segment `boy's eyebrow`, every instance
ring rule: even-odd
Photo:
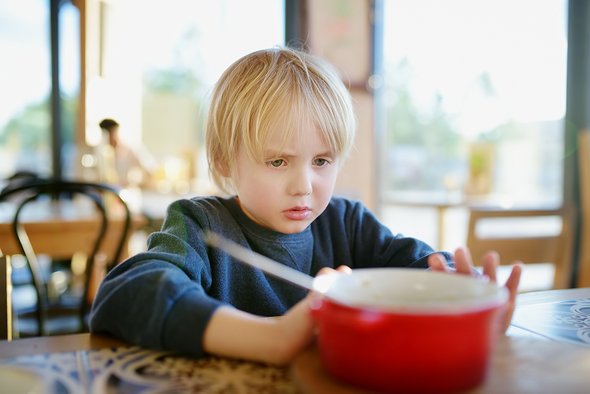
[[[331,151],[326,151],[316,155],[317,156],[327,156],[332,157],[336,156],[335,152]]]
[[[273,150],[267,149],[262,152],[262,156],[264,159],[273,158],[281,156],[290,156],[284,152],[286,151],[278,150]]]
[[[264,149],[262,153],[266,156],[275,156],[279,155],[284,154],[284,150],[272,149]]]
[[[287,151],[283,150],[279,150],[267,149],[263,151],[264,158],[265,157],[275,157],[279,156],[290,157],[296,156],[295,154],[291,154]],[[334,157],[337,155],[332,151],[328,150],[328,151],[321,152],[314,155],[315,156],[323,156]]]

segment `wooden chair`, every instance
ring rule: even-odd
[[[581,221],[580,252],[577,271],[577,287],[590,287],[590,129],[580,132],[578,139],[579,145],[578,155],[579,171],[580,201]]]
[[[10,260],[8,256],[3,255],[0,250],[0,340],[12,340],[12,309],[11,294],[12,290],[11,279],[11,271]]]
[[[131,228],[131,214],[127,205],[119,193],[119,189],[107,184],[47,179],[33,179],[28,181],[10,185],[0,192],[0,201],[17,200],[12,225],[14,235],[25,258],[37,301],[32,310],[14,311],[14,315],[20,329],[26,321],[35,320],[36,332],[28,335],[49,335],[70,332],[82,332],[87,330],[86,318],[93,295],[93,280],[96,269],[95,263],[100,260],[105,262],[107,270],[119,262]],[[81,252],[61,262],[63,272],[68,272],[70,278],[76,277],[70,267],[74,260],[81,261],[82,273],[76,276],[80,278],[78,289],[71,287],[75,291],[61,293],[50,298],[49,274],[42,269],[33,244],[28,234],[23,213],[34,201],[47,200],[58,203],[63,200],[71,201],[74,199],[85,199],[90,211],[94,210],[91,221],[96,224],[95,235],[85,240],[88,244],[75,245]],[[105,257],[101,250],[101,246],[109,229],[113,215],[111,210],[116,208],[119,212],[123,212],[124,218],[122,230],[116,233],[119,238],[113,255]],[[77,242],[72,239],[60,239],[66,243]],[[49,242],[56,242],[60,234],[55,234],[56,238]],[[72,317],[77,324],[72,325]],[[57,327],[50,328],[59,322]],[[16,290],[16,281],[13,285]]]
[[[544,263],[552,263],[555,267],[555,274],[553,282],[553,288],[569,288],[572,269],[571,264],[571,233],[569,215],[562,209],[529,209],[472,208],[470,210],[467,241],[466,245],[470,250],[474,259],[478,262],[482,255],[491,250],[497,251],[500,255],[503,264],[510,264],[517,259],[525,264]],[[535,225],[534,220],[556,219],[559,224],[558,229],[553,232],[540,232],[542,226]],[[491,231],[488,227],[494,227],[497,231]],[[534,227],[535,231],[531,232],[531,222]],[[519,232],[519,224],[527,224],[521,227]],[[488,232],[484,231],[487,224]]]

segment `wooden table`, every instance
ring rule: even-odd
[[[17,339],[10,341],[0,341],[0,361],[7,359],[21,356],[25,356],[54,353],[81,351],[82,350],[95,350],[123,346],[127,345],[123,342],[109,336],[93,335],[86,333],[77,334],[39,337],[21,339]]]
[[[128,393],[144,391],[171,392],[243,393],[258,392],[281,393],[358,394],[364,391],[343,384],[330,377],[322,367],[317,350],[313,347],[301,353],[289,368],[280,368],[263,364],[218,357],[211,357],[198,360],[164,352],[154,351],[128,345],[108,337],[86,334],[21,339],[10,342],[0,340],[0,377],[4,368],[17,368],[35,372],[53,387],[66,387],[65,393],[88,392],[124,392]],[[470,392],[475,394],[546,393],[587,393],[590,386],[590,349],[566,343],[515,336],[501,337],[496,347],[486,383]],[[424,369],[427,376],[427,366],[416,366]]]
[[[0,381],[4,372],[31,380],[42,380],[45,385],[41,388],[48,392],[73,393],[130,393],[159,392],[182,393],[187,392],[202,393],[277,393],[294,394],[299,392],[295,382],[291,379],[288,368],[281,368],[263,364],[218,357],[211,357],[199,360],[161,351],[154,351],[128,345],[108,337],[86,334],[71,335],[15,340],[11,342],[0,341]],[[0,392],[5,389],[7,382],[2,382]]]
[[[76,252],[90,253],[100,224],[98,216],[93,215],[94,209],[90,204],[80,204],[62,201],[54,202],[45,201],[34,206],[32,210],[23,213],[24,224],[36,254],[44,254],[56,259],[61,259],[70,257]],[[0,250],[7,255],[22,254],[12,229],[12,218],[16,209],[13,203],[0,203]],[[123,212],[115,213],[111,216],[108,228],[101,251],[109,256],[113,256],[118,241],[124,224]],[[134,215],[132,219],[132,230],[139,228],[145,224],[145,218],[140,215]],[[126,257],[127,248],[124,248],[122,258]]]
[[[435,210],[436,214],[436,231],[437,239],[435,247],[439,250],[443,250],[446,246],[446,241],[445,236],[447,225],[447,213],[449,209],[458,208],[487,207],[499,208],[510,204],[505,197],[494,195],[490,195],[481,197],[471,196],[458,192],[440,192],[434,191],[430,192],[422,191],[396,191],[385,195],[381,201],[385,205],[398,206],[416,208],[431,208]]]
[[[468,392],[474,394],[522,394],[587,393],[590,386],[590,349],[579,347],[571,344],[546,341],[524,337],[504,336],[497,344],[486,381],[479,387]],[[292,376],[304,393],[319,394],[337,393],[342,394],[360,394],[366,391],[344,385],[329,376],[322,366],[316,349],[311,349],[299,355],[292,366]],[[428,380],[428,365],[418,365],[424,372],[424,378]]]
[[[313,347],[300,353],[289,368],[280,368],[257,363],[218,357],[213,357],[197,360],[170,353],[139,348],[108,337],[86,334],[0,341],[0,376],[3,368],[24,368],[35,371],[55,387],[65,388],[65,392],[124,392],[128,393],[144,391],[169,392],[246,393],[264,392],[277,393],[359,394],[364,391],[343,384],[330,377],[322,367],[317,350]],[[590,311],[578,309],[590,301],[590,289],[575,289],[524,294],[520,296],[515,316],[515,325],[508,335],[500,338],[495,347],[487,379],[481,386],[471,391],[471,394],[588,393],[590,386],[590,342],[573,341],[569,338],[555,336],[550,337],[534,323],[526,324],[527,320],[531,322],[550,320],[565,321],[562,314],[567,312],[572,320],[579,312],[590,316]],[[424,375],[428,379],[428,365],[421,365]],[[581,323],[590,330],[590,318]]]
[[[572,289],[541,291],[520,294],[517,299],[517,306],[512,322],[512,331],[538,338],[543,338],[555,341],[562,341],[590,347],[590,288],[576,288]]]
[[[488,394],[554,393],[581,394],[590,392],[590,287],[581,289],[554,290],[521,294],[518,298],[513,323],[506,336],[502,336],[496,345],[487,379],[484,384],[469,393]],[[342,394],[360,394],[364,391],[344,385],[330,377],[322,367],[317,349],[311,348],[299,355],[292,366],[292,376],[304,393],[317,394],[337,393]],[[424,378],[428,379],[428,366],[416,366],[424,370]]]

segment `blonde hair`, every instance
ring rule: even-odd
[[[334,155],[343,159],[347,156],[353,144],[356,124],[350,95],[334,68],[317,57],[291,48],[277,47],[251,53],[234,62],[222,75],[213,90],[206,124],[206,141],[209,169],[214,182],[223,191],[231,193],[232,188],[229,173],[234,166],[239,147],[245,148],[248,155],[255,160],[262,160],[263,150],[270,135],[277,130],[284,134],[284,141],[297,132],[300,126],[310,122],[317,127]]]

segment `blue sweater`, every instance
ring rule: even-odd
[[[259,226],[244,214],[234,198],[198,197],[188,200],[179,200],[170,205],[161,231],[151,234],[148,240],[148,250],[131,257],[111,270],[100,287],[90,313],[90,331],[107,333],[131,343],[151,348],[175,351],[199,357],[203,355],[202,337],[209,320],[218,306],[230,304],[241,310],[260,316],[280,316],[306,295],[306,291],[237,262],[222,251],[207,246],[202,239],[203,230],[212,230],[248,248],[314,277],[321,268],[346,265],[352,268],[381,267],[406,267],[427,268],[427,255],[434,252],[429,246],[418,240],[395,235],[386,227],[361,203],[341,198],[333,198],[324,212],[303,232],[295,234],[282,234]]]

